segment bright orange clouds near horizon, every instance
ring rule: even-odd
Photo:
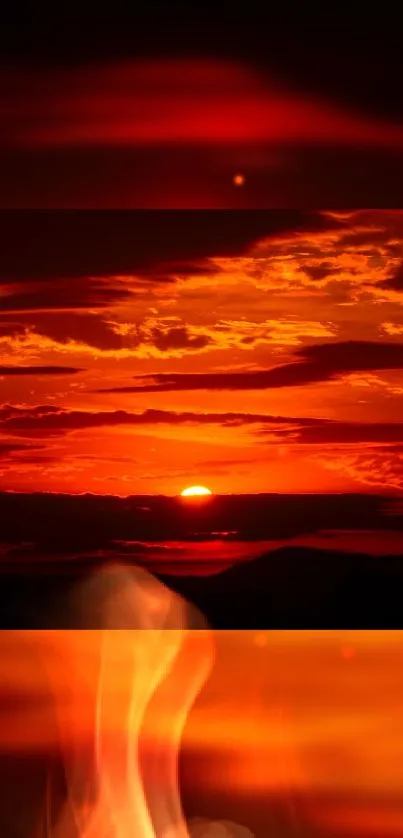
[[[403,448],[402,398],[403,342],[402,310],[403,216],[399,211],[362,211],[336,213],[267,211],[220,213],[103,213],[101,221],[92,213],[2,214],[0,234],[4,266],[0,276],[0,346],[1,350],[0,467],[2,488],[15,490],[141,494],[179,494],[185,485],[206,484],[214,493],[255,492],[401,491]]]

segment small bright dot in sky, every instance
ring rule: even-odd
[[[234,185],[239,186],[240,186],[244,185],[245,181],[245,179],[244,175],[240,174],[235,174],[233,178],[233,181]]]

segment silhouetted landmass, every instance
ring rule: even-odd
[[[251,562],[246,562],[210,577],[160,577],[164,582],[198,607],[215,629],[336,629],[403,628],[403,556],[369,556],[296,547],[285,548],[263,555]]]
[[[177,497],[151,496],[121,498],[110,496],[0,493],[0,545],[4,551],[0,563],[0,628],[78,628],[84,624],[73,604],[76,590],[96,569],[111,561],[117,541],[136,541],[135,553],[124,554],[125,563],[146,567],[200,610],[215,629],[292,629],[403,628],[403,550],[394,555],[372,555],[331,549],[331,537],[328,549],[289,545],[259,554],[262,548],[256,542],[256,557],[209,576],[192,575],[192,566],[182,565],[182,575],[175,575],[174,563],[163,572],[150,566],[147,550],[147,540],[162,544],[171,539],[179,542],[208,541],[216,531],[223,531],[226,537],[250,542],[290,538],[323,530],[356,531],[372,529],[402,533],[401,515],[387,513],[392,499],[373,495],[241,495],[215,496],[205,504],[187,504]],[[219,565],[218,547],[213,543],[209,569]]]
[[[45,493],[6,493],[0,493],[0,543],[33,543],[45,553],[52,550],[65,555],[73,551],[102,549],[119,540],[153,541],[207,539],[211,533],[236,531],[233,537],[244,540],[282,539],[328,529],[359,530],[371,528],[402,531],[402,518],[384,513],[392,498],[373,494],[271,494],[214,495],[205,502],[161,495],[130,496],[126,498],[88,494],[80,495]]]
[[[403,556],[370,556],[300,548],[283,548],[209,577],[172,576],[158,575],[161,580],[196,606],[205,616],[212,627],[218,629],[334,629],[403,628]],[[93,569],[80,567],[66,575],[56,571],[41,576],[33,572],[16,575],[8,574],[2,577],[0,595],[0,628],[80,628],[84,625],[74,606],[74,597],[77,587]]]

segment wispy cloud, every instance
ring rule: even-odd
[[[170,374],[162,373],[137,377],[137,384],[101,390],[100,392],[164,392],[180,390],[254,390],[301,386],[339,378],[348,373],[369,370],[384,370],[403,369],[403,344],[352,340],[352,341],[306,346],[294,352],[295,361],[264,370],[246,372]]]

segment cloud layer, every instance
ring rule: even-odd
[[[113,388],[108,392],[166,392],[179,390],[254,390],[301,386],[334,379],[348,373],[375,370],[386,370],[403,369],[403,344],[392,344],[364,341],[349,341],[305,347],[295,352],[296,361],[266,370],[235,373],[160,374],[138,377],[139,383],[133,386]]]
[[[216,492],[295,491],[401,491],[403,366],[401,267],[403,263],[403,212],[360,209],[352,211],[152,212],[0,212],[0,295],[2,481],[11,489],[36,488],[66,491],[178,493],[189,483],[204,483]]]

